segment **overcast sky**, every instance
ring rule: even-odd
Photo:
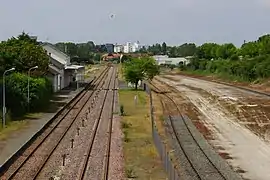
[[[82,42],[92,40],[96,43],[123,43],[129,41],[133,42],[138,40],[143,44],[150,44],[164,41],[168,44],[175,45],[181,44],[187,42],[195,42],[197,45],[205,42],[215,42],[219,43],[232,42],[238,45],[242,44],[244,40],[255,40],[260,36],[264,34],[270,33],[270,0],[45,0],[0,0],[0,40],[4,40],[12,36],[16,36],[23,30],[31,35],[37,35],[41,41],[47,40],[51,42],[65,41]],[[110,15],[114,15],[113,19]]]

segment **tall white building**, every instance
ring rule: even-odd
[[[127,42],[125,46],[124,47],[124,53],[128,53],[132,52],[133,48],[132,44],[128,42]]]
[[[141,48],[139,41],[137,41],[137,42],[133,44],[132,48],[132,52],[136,52],[140,50]]]
[[[116,44],[114,48],[114,52],[119,53],[119,52],[130,53],[136,52],[140,50],[141,48],[141,46],[138,41],[136,43],[132,43],[128,42],[124,45],[118,45]]]
[[[114,52],[117,53],[124,52],[124,46],[122,45],[117,45],[117,43],[114,47]]]

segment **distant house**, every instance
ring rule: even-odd
[[[109,54],[105,54],[102,56],[102,60],[105,61],[111,60],[114,59],[119,59],[121,55],[122,54],[116,53],[111,53]]]
[[[75,65],[71,65],[70,61],[70,57],[61,51],[51,44],[47,43],[43,43],[42,46],[43,48],[46,52],[50,59],[49,70],[48,78],[52,81],[54,93],[64,88],[69,86],[71,83],[76,81],[80,82],[84,81],[84,70],[85,70],[84,66]]]
[[[181,61],[183,64],[187,64],[191,61],[189,59],[181,57],[174,58],[170,58],[166,55],[155,55],[157,56],[153,56],[153,57],[156,61],[158,65],[178,65]]]

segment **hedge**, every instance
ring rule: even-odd
[[[6,106],[12,117],[18,117],[23,115],[27,112],[28,108],[27,98],[27,94],[28,76],[24,74],[18,73],[13,73],[6,77]],[[35,111],[39,110],[44,107],[46,107],[49,103],[53,92],[52,89],[52,85],[50,81],[48,79],[44,78],[35,78],[31,77],[29,78],[30,96],[30,111]],[[1,95],[0,99],[1,101],[0,103],[2,108],[2,79],[0,85],[1,87]]]
[[[266,55],[262,56],[260,56],[253,58],[245,58],[241,60],[228,60],[230,59],[222,60],[224,59],[216,60],[209,60],[195,59],[191,61],[191,63],[184,67],[180,66],[178,67],[182,70],[195,71],[199,71],[207,73],[220,75],[228,77],[233,77],[239,80],[251,82],[254,81],[261,79],[269,78],[270,76],[270,56]]]

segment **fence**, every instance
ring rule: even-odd
[[[159,154],[163,164],[164,168],[168,175],[168,179],[171,180],[180,180],[180,177],[178,172],[176,168],[175,168],[170,155],[170,150],[166,148],[166,146],[164,142],[162,140],[159,134],[155,124],[153,102],[151,89],[145,84],[144,85],[144,90],[149,94],[150,100],[150,108],[152,127],[152,135],[155,146]]]

